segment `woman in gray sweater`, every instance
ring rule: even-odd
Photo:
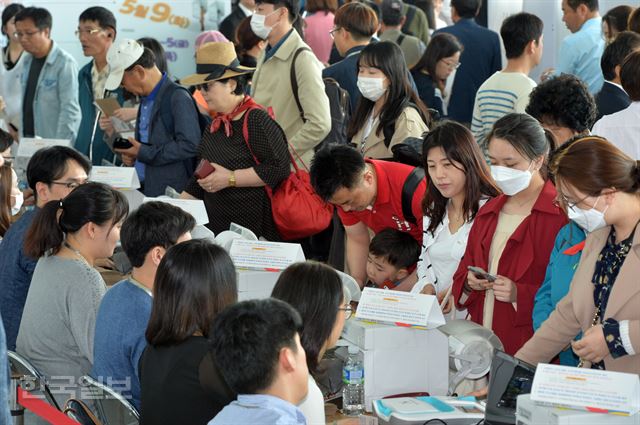
[[[32,258],[39,258],[33,276],[27,298],[17,339],[17,352],[29,359],[49,380],[53,391],[69,395],[78,384],[79,377],[90,373],[93,359],[93,344],[95,320],[100,301],[106,289],[103,279],[93,266],[97,259],[110,257],[119,238],[121,224],[128,212],[128,203],[121,193],[103,184],[97,183],[88,183],[75,188],[64,200],[48,202],[37,215],[25,237],[25,253]]]

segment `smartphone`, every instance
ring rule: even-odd
[[[468,266],[468,270],[475,274],[477,278],[482,278],[487,280],[490,282],[494,282],[497,278],[497,277],[485,271],[481,268],[473,266]]]
[[[214,168],[210,162],[204,159],[202,159],[199,163],[195,171],[194,172],[195,177],[197,177],[197,179],[202,179],[206,177],[216,170]]]
[[[130,141],[122,137],[116,137],[114,140],[113,145],[114,149],[128,149],[132,147],[133,146]]]

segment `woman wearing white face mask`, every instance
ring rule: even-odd
[[[23,200],[22,192],[18,189],[17,178],[15,172],[11,167],[10,163],[4,163],[4,165],[0,166],[0,239],[3,238],[10,225],[15,221],[13,217],[18,214],[22,206]]]
[[[566,215],[554,202],[556,191],[552,182],[545,180],[545,160],[550,148],[551,136],[547,134],[536,120],[525,114],[509,114],[497,121],[488,137],[488,147],[492,173],[497,185],[505,193],[486,203],[477,214],[468,239],[466,251],[454,276],[453,295],[458,308],[467,308],[473,321],[493,330],[503,343],[506,352],[513,355],[533,334],[532,323],[533,299],[542,282],[556,234],[567,221]],[[487,278],[468,271],[469,266],[479,267],[493,276]]]
[[[409,74],[400,48],[392,42],[380,42],[370,44],[361,51],[358,60],[358,76],[357,85],[362,95],[348,129],[347,137],[367,158],[382,159],[394,157],[391,148],[395,145],[402,142],[408,137],[421,137],[428,128],[430,117],[427,108],[412,89],[408,78]]]
[[[640,162],[632,159],[606,140],[596,137],[586,137],[562,147],[552,160],[551,165],[560,193],[559,198],[567,205],[571,218],[590,230],[579,264],[572,281],[569,292],[557,305],[555,310],[531,339],[516,355],[529,363],[546,362],[569,343],[581,359],[583,366],[638,374],[640,370],[640,287],[637,274],[640,269],[640,231],[637,226],[640,219]],[[580,330],[584,334],[579,341],[571,341]]]

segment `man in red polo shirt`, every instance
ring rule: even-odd
[[[391,228],[410,233],[418,242],[422,244],[422,220],[423,214],[421,205],[426,188],[426,183],[422,173],[414,173],[414,167],[399,163],[366,159],[354,148],[344,145],[331,145],[316,153],[311,165],[310,174],[312,185],[320,197],[339,207],[338,212],[346,232],[346,262],[350,273],[362,287],[366,279],[366,270],[371,230],[374,234],[386,228]],[[409,190],[411,214],[403,212],[402,189]]]

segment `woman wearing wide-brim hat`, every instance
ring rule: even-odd
[[[268,240],[281,240],[273,220],[270,199],[265,190],[265,185],[273,189],[290,174],[290,162],[286,138],[283,131],[262,107],[256,104],[251,97],[245,94],[249,75],[254,69],[240,66],[232,43],[214,42],[202,45],[196,54],[196,73],[182,79],[181,84],[196,86],[208,103],[210,110],[218,113],[209,130],[204,132],[197,157],[210,163],[213,168],[211,173],[202,178],[193,175],[181,198],[204,200],[209,219],[208,227],[216,234],[229,229],[231,221],[244,226]],[[243,136],[246,119],[247,141]]]

